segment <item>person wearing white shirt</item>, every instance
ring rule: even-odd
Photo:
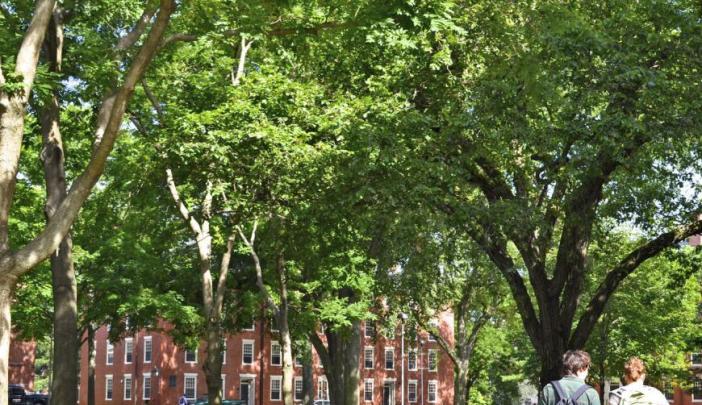
[[[632,357],[624,364],[624,377],[625,385],[611,392],[609,398],[609,405],[636,404],[640,403],[643,404],[668,405],[669,403],[663,394],[658,389],[643,384],[646,376],[646,370],[644,362],[637,357]]]

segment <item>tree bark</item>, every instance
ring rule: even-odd
[[[90,405],[95,405],[95,375],[96,361],[95,354],[96,356],[95,347],[95,329],[92,324],[89,323],[87,327],[88,345],[88,381],[87,404]]]
[[[52,398],[59,403],[77,403],[79,338],[77,331],[77,289],[72,256],[72,240],[69,232],[51,257],[52,284],[54,307],[54,332],[55,336],[53,372],[55,376],[51,386]],[[65,157],[60,128],[60,110],[57,92],[55,90],[51,97],[41,109],[40,119],[43,142],[41,157],[43,163],[47,197],[45,207],[45,216],[49,221],[66,195]],[[49,60],[50,71],[57,73],[61,71],[63,40],[63,27],[60,9],[55,9],[45,39],[45,52]]]
[[[360,378],[361,327],[361,321],[353,321],[351,329],[343,331],[324,331],[327,342],[326,346],[316,332],[311,333],[309,337],[312,344],[318,354],[323,365],[329,386],[329,397],[331,405],[358,405],[360,390],[359,386]]]
[[[313,374],[314,370],[312,364],[312,360],[311,355],[307,355],[309,356],[305,356],[303,367],[303,405],[313,405],[314,397],[314,387]]]
[[[9,353],[11,337],[11,313],[10,309],[15,285],[15,280],[11,280],[3,279],[0,283],[0,393],[7,393],[9,387],[8,382],[9,372]],[[0,405],[8,405],[8,394],[0,395]]]
[[[206,320],[206,341],[207,345],[206,356],[203,366],[208,392],[208,403],[215,405],[221,405],[222,399],[221,375],[222,365],[222,341],[224,334],[222,327],[222,316],[224,297],[226,290],[226,282],[229,271],[229,266],[235,239],[233,234],[228,238],[225,252],[222,257],[217,285],[213,287],[213,281],[211,267],[212,245],[212,239],[209,222],[212,203],[211,184],[207,183],[206,192],[202,206],[202,220],[198,221],[181,199],[174,180],[172,171],[167,169],[167,182],[171,195],[182,218],[190,227],[197,244],[202,293],[203,297],[203,313]]]

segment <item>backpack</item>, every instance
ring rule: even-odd
[[[588,384],[584,384],[575,391],[571,397],[568,397],[565,393],[562,387],[558,381],[552,381],[551,384],[556,392],[557,396],[557,400],[556,405],[576,405],[578,400],[587,390],[591,388]]]
[[[185,396],[181,396],[178,403],[180,405],[188,405],[188,401],[186,397]]]
[[[621,389],[614,394],[620,397],[619,405],[657,405],[661,404],[661,400],[657,396],[655,392],[649,387],[645,386],[640,389],[630,391]]]

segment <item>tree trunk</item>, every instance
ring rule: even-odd
[[[303,405],[313,405],[314,398],[313,369],[311,362],[312,361],[311,356],[306,356],[303,366]]]
[[[72,256],[72,241],[70,233],[65,236],[58,249],[50,258],[52,274],[52,285],[54,305],[54,332],[55,336],[54,355],[54,378],[51,389],[52,397],[56,402],[70,404],[77,402],[78,371],[78,362],[77,289]],[[50,219],[66,196],[66,183],[64,163],[65,159],[62,137],[59,129],[60,111],[58,96],[55,92],[41,110],[41,128],[43,139],[43,149],[41,155],[43,162],[47,196],[45,207],[46,220]],[[49,61],[51,71],[58,74],[61,69],[61,56],[63,44],[63,33],[60,10],[56,10],[50,23],[45,40],[45,48]]]
[[[346,346],[343,351],[344,371],[344,405],[357,405],[359,401],[360,390],[359,386],[360,380],[360,363],[361,341],[361,328],[360,321],[357,320],[353,322],[350,335]]]
[[[467,405],[469,402],[468,393],[470,373],[469,372],[469,365],[461,365],[460,367],[456,367],[455,387],[454,404],[457,405]]]
[[[7,393],[9,388],[8,381],[9,352],[11,337],[11,311],[10,311],[13,292],[15,283],[4,281],[0,284],[0,393],[5,393],[0,396],[0,405],[8,405],[8,397]]]
[[[88,335],[88,381],[87,404],[90,405],[95,405],[95,369],[96,365],[95,338],[95,329],[92,324],[89,323],[87,327]]]
[[[221,405],[222,397],[221,374],[222,365],[221,350],[222,334],[218,324],[209,326],[206,340],[207,346],[206,358],[204,363],[203,370],[205,375],[208,392],[208,403],[214,405]]]
[[[281,303],[281,312],[278,321],[279,326],[282,350],[282,357],[283,378],[282,382],[283,398],[284,405],[294,405],[294,374],[292,350],[292,342],[289,328],[287,302]]]

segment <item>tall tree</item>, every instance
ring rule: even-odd
[[[3,158],[0,167],[0,310],[2,317],[0,324],[0,391],[4,392],[7,388],[7,366],[11,329],[10,310],[12,295],[17,278],[51,255],[57,249],[68,232],[80,209],[103,170],[108,156],[118,135],[124,112],[134,87],[150,63],[157,49],[174,8],[174,2],[163,0],[158,9],[158,17],[154,22],[148,35],[126,71],[122,84],[113,89],[113,96],[101,108],[103,112],[98,120],[94,152],[87,166],[75,181],[65,197],[56,208],[44,229],[32,241],[18,248],[11,249],[8,228],[19,165],[21,146],[25,129],[25,116],[36,74],[42,45],[55,8],[55,2],[50,0],[38,0],[15,59],[14,68],[6,73],[0,69],[0,154]],[[7,398],[0,395],[0,405],[7,404]]]

